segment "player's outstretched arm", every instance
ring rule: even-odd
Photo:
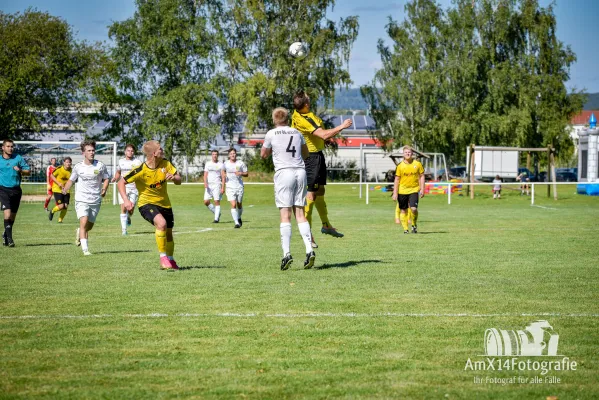
[[[317,130],[313,132],[314,135],[319,137],[324,140],[327,140],[333,137],[345,129],[351,126],[352,124],[352,120],[350,119],[345,119],[341,124],[334,128],[326,130],[322,128],[318,128]]]
[[[67,194],[69,191],[73,183],[73,181],[69,179],[66,183],[62,189],[62,193],[65,194]]]

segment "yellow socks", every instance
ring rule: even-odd
[[[312,212],[314,208],[315,203],[313,200],[307,199],[306,202],[305,210],[306,218],[310,224],[311,226],[312,224]]]
[[[57,206],[55,206],[52,210],[51,212],[54,213],[60,210],[61,209]]]
[[[407,213],[401,213],[400,215],[400,219],[402,226],[404,230],[408,230],[408,218]]]
[[[63,208],[60,213],[59,215],[59,219],[62,220],[66,214],[68,210],[67,208]]]
[[[166,255],[167,249],[166,231],[162,231],[156,230],[155,233],[155,237],[158,249],[161,256]]]
[[[166,253],[168,257],[172,257],[174,255],[174,251],[175,245],[174,241],[167,241],[166,244]]]
[[[411,222],[412,225],[415,225],[413,221],[413,213],[410,207],[409,209],[408,207],[407,211],[408,225]]]
[[[318,213],[324,227],[329,228],[330,224],[328,218],[328,213],[326,204],[325,200],[323,196],[320,196],[316,198],[315,203]]]
[[[417,210],[414,214],[414,212],[410,212],[412,213],[412,219],[411,217],[412,225],[413,226],[417,226],[418,214]]]
[[[395,218],[396,220],[400,219],[400,212],[399,205],[400,204],[396,203],[395,214]]]

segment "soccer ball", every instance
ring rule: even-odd
[[[295,42],[290,45],[290,46],[288,51],[291,56],[297,58],[301,58],[305,57],[308,53],[308,49],[307,44],[300,42]]]

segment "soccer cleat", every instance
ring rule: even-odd
[[[62,217],[61,219],[60,217],[58,220],[58,223],[62,223],[63,221]]]
[[[237,224],[235,224],[234,228],[239,229],[237,228],[241,228],[241,226],[238,222]]]
[[[409,230],[404,230],[404,234],[409,234],[410,233]]]
[[[213,220],[212,224],[213,223],[219,223],[219,220],[215,220],[217,219]]]
[[[127,236],[128,234],[127,230],[123,230],[122,232],[122,236]]]
[[[417,226],[412,225],[412,233],[415,234],[417,233]]]
[[[81,245],[80,238],[80,228],[77,228],[76,231],[76,243],[75,241],[76,246],[80,246]]]
[[[127,216],[127,226],[131,226],[131,217],[129,216]]]
[[[331,235],[331,236],[339,238],[344,237],[344,234],[343,234],[339,232],[334,228],[330,227],[331,228],[322,227],[321,229],[321,233]]]
[[[162,270],[170,270],[174,269],[172,264],[170,260],[169,260],[167,256],[164,256],[160,257],[160,265]]]
[[[86,256],[91,256],[92,254],[91,252],[87,250],[88,251],[83,251],[83,255]]]
[[[304,263],[304,269],[309,269],[313,267],[314,266],[315,258],[315,252],[313,251],[309,253],[307,253],[305,262]]]
[[[241,217],[238,218],[239,224],[240,228],[241,227],[243,223]]]
[[[4,232],[2,236],[3,246],[8,246],[8,241],[6,236],[6,232]]]
[[[181,269],[180,268],[174,259],[169,259],[170,263],[171,263],[172,269],[179,270],[177,269]]]
[[[49,222],[50,221],[54,220],[53,219],[54,214],[51,210],[48,215]]]
[[[292,263],[293,263],[293,259],[291,255],[292,254],[287,254],[281,261],[281,267],[280,267],[282,271],[289,269]]]
[[[315,241],[314,240],[313,236],[312,235],[311,242],[311,247],[315,249],[319,247]]]

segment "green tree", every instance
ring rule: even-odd
[[[402,25],[390,20],[387,30],[393,42],[393,49],[378,43],[384,67],[376,73],[373,84],[362,88],[363,95],[369,102],[377,125],[383,128],[382,139],[394,139],[394,144],[414,143],[424,149],[444,152],[462,161],[467,144],[545,147],[550,144],[565,153],[571,150],[572,144],[566,129],[572,116],[582,108],[584,97],[580,92],[567,93],[564,83],[569,79],[569,67],[576,60],[573,51],[557,39],[553,5],[543,9],[536,0],[455,0],[454,6],[442,12],[433,0],[414,0],[406,5],[407,19]]]
[[[137,9],[133,17],[122,22],[114,22],[108,31],[115,44],[112,55],[116,64],[117,85],[113,91],[107,90],[106,95],[118,102],[129,100],[127,110],[138,110],[138,119],[142,120],[136,127],[145,139],[158,138],[164,139],[166,156],[171,158],[175,145],[190,158],[194,157],[201,142],[208,141],[220,132],[220,128],[210,117],[218,112],[218,99],[223,83],[217,72],[220,56],[219,50],[221,42],[220,30],[221,2],[216,0],[195,1],[191,0],[136,0]]]
[[[253,132],[262,122],[271,127],[271,112],[276,107],[283,106],[292,109],[292,95],[301,88],[310,94],[314,108],[319,98],[327,105],[334,100],[334,90],[336,86],[349,85],[351,81],[347,66],[351,47],[357,36],[358,30],[358,17],[350,17],[334,22],[326,17],[327,9],[335,4],[334,0],[229,0],[226,5],[220,29],[225,39],[223,43],[224,66],[229,86],[223,102],[231,106],[229,111],[233,113],[241,112],[247,115],[246,128]],[[288,55],[289,44],[301,40],[309,45],[309,54],[304,59],[296,59]]]
[[[0,90],[0,129],[2,136],[17,139],[25,138],[41,129],[42,120],[41,111],[45,110],[53,117],[58,110],[75,107],[82,102],[89,100],[89,85],[97,76],[101,75],[107,58],[101,45],[91,45],[74,39],[72,29],[64,20],[33,9],[27,9],[24,13],[8,14],[0,12]]]

